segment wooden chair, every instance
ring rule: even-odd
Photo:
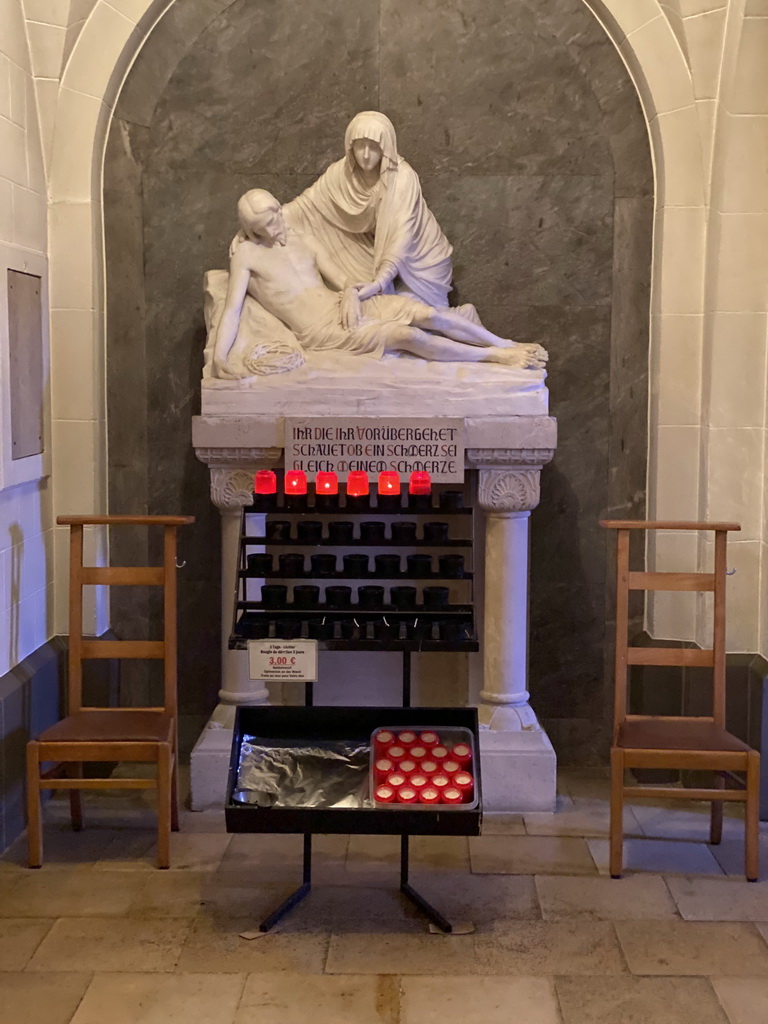
[[[759,776],[760,754],[725,729],[725,706],[726,657],[725,640],[726,550],[728,532],[741,529],[738,524],[726,523],[603,521],[600,526],[617,531],[616,642],[614,728],[611,752],[610,871],[613,878],[621,877],[623,865],[623,803],[626,796],[657,798],[701,799],[711,801],[710,843],[721,842],[724,800],[745,802],[745,874],[749,881],[756,881],[759,873]],[[667,591],[712,592],[714,596],[713,647],[709,650],[627,646],[629,591],[638,591]],[[627,686],[629,665],[703,666],[713,668],[712,716],[703,717],[627,715]],[[629,570],[629,547],[631,530],[694,530],[715,532],[713,573],[637,572]],[[693,769],[714,772],[714,788],[693,789],[623,785],[626,768]],[[724,789],[726,777],[736,780],[742,789]],[[744,773],[745,781],[732,773]]]
[[[69,646],[68,657],[68,716],[27,744],[28,866],[37,868],[42,865],[41,789],[69,789],[72,827],[79,831],[82,827],[81,790],[157,788],[158,796],[158,868],[170,867],[170,830],[178,831],[177,772],[176,528],[194,522],[193,516],[104,516],[60,516],[56,522],[70,527]],[[163,586],[164,590],[164,639],[159,641],[123,640],[96,640],[82,636],[82,592],[85,585]],[[82,661],[93,658],[163,659],[164,665],[164,698],[162,707],[121,709],[82,707]],[[162,566],[120,567],[91,567],[83,565],[83,527],[90,525],[158,525],[164,527],[164,556]],[[157,762],[157,778],[83,778],[82,763],[106,761]],[[57,762],[47,771],[41,771],[43,762]]]

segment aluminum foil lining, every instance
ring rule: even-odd
[[[295,740],[268,740],[253,736],[245,736],[241,742],[237,784],[233,794],[234,801],[266,808],[360,809],[375,807],[369,792],[370,744],[351,741]]]

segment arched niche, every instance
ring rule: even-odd
[[[201,281],[204,270],[225,264],[235,200],[247,187],[265,186],[287,201],[338,157],[345,124],[357,110],[374,107],[389,113],[398,128],[400,150],[420,173],[427,199],[455,247],[457,299],[475,301],[489,326],[522,340],[539,340],[550,350],[552,412],[559,420],[560,440],[555,462],[542,473],[542,504],[532,518],[531,701],[565,760],[590,760],[605,738],[604,646],[608,591],[605,545],[596,522],[603,513],[634,515],[644,511],[646,482],[648,342],[653,186],[648,134],[636,91],[616,48],[582,0],[409,3],[405,0],[332,0],[320,7],[308,0],[176,0],[150,33],[123,84],[111,123],[104,173],[110,510],[187,511],[197,515],[195,566],[183,574],[181,645],[184,713],[202,716],[214,705],[218,686],[218,521],[208,497],[206,469],[195,461],[190,444],[190,416],[197,412],[203,340]],[[114,626],[130,626],[136,607],[115,606]]]

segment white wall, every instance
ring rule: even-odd
[[[8,328],[5,298],[8,268],[39,274],[44,278],[44,335],[47,343],[47,199],[39,129],[25,20],[20,0],[0,0],[0,311],[0,370],[3,374],[1,400],[7,409],[8,387],[7,372]],[[4,431],[0,422],[0,635],[0,676],[46,641],[52,633],[53,538],[51,497],[44,458],[10,461],[7,419]],[[46,418],[50,421],[50,406],[46,406]]]

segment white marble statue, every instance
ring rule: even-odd
[[[249,370],[231,360],[246,300],[250,295],[268,314],[294,334],[303,348],[309,351],[329,351],[381,357],[385,352],[404,352],[428,360],[456,362],[491,362],[513,367],[541,369],[548,356],[538,344],[519,344],[499,337],[454,310],[434,306],[402,294],[381,294],[369,283],[349,284],[347,276],[316,237],[288,224],[279,201],[267,191],[255,189],[245,194],[237,204],[241,236],[231,255],[227,296],[212,344],[212,374],[218,378],[235,379],[247,376]]]

